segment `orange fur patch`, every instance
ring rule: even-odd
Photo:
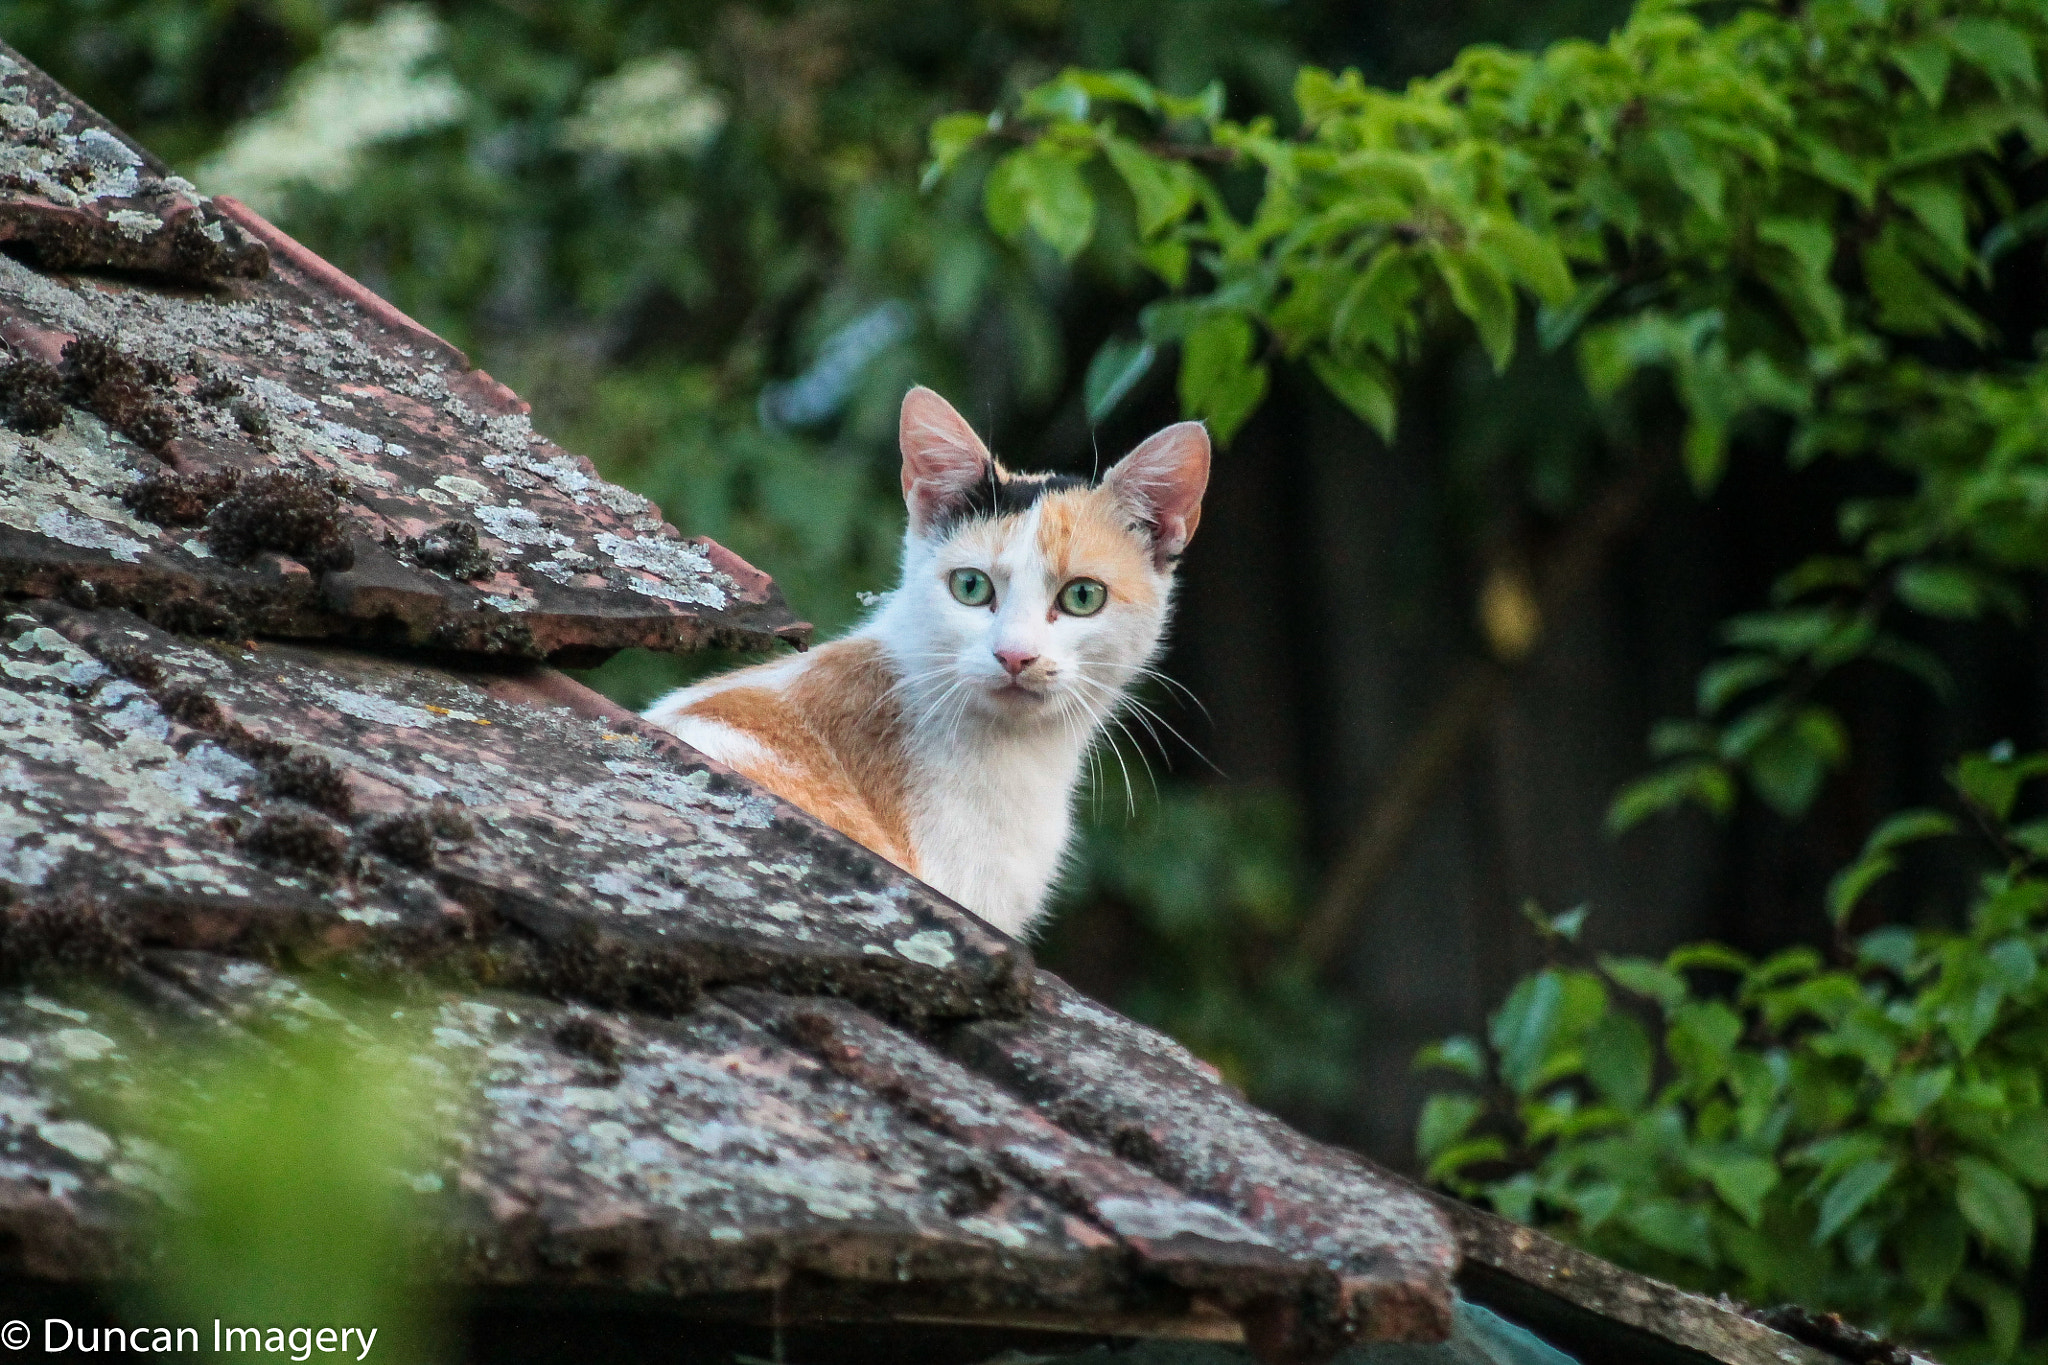
[[[817,647],[806,666],[782,692],[755,686],[728,687],[690,705],[683,714],[716,721],[752,737],[775,756],[769,763],[739,766],[743,775],[915,875],[919,870],[911,847],[907,810],[908,765],[904,755],[901,713],[890,693],[895,680],[875,640],[844,640]]]
[[[1055,492],[1041,499],[1037,542],[1057,584],[1078,576],[1094,577],[1109,587],[1113,598],[1149,605],[1157,599],[1149,548],[1130,532],[1115,496],[1103,489]]]

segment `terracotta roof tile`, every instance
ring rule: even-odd
[[[0,92],[0,227],[37,266],[0,255],[0,334],[14,355],[0,377],[0,590],[126,605],[175,627],[410,644],[496,655],[594,657],[619,648],[765,647],[807,638],[766,576],[708,539],[683,539],[647,500],[613,484],[533,430],[527,405],[465,357],[232,200],[207,200],[153,173],[112,129],[0,48],[0,60],[23,69]],[[97,266],[206,276],[212,289],[168,288],[148,277],[47,273]],[[197,248],[151,245],[194,238],[228,255],[199,270]]]

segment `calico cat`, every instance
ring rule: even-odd
[[[901,481],[908,512],[900,584],[847,636],[804,653],[725,674],[665,696],[645,713],[652,721],[936,887],[1005,932],[1019,935],[1039,915],[1070,838],[1072,797],[1089,746],[1160,648],[1174,586],[1174,563],[1196,529],[1211,447],[1201,423],[1181,422],[1152,435],[1094,484],[1071,476],[1014,474],[997,463],[963,418],[937,393],[919,386],[907,393],[900,418]]]

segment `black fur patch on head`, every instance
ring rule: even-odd
[[[952,533],[961,523],[972,520],[997,519],[1025,512],[1046,494],[1074,490],[1085,490],[1091,486],[1088,480],[1077,476],[1058,474],[1030,475],[1000,475],[991,470],[990,477],[978,481],[951,507],[934,531],[941,536]]]

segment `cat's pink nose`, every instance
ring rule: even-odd
[[[994,652],[997,658],[1011,677],[1016,678],[1027,668],[1038,660],[1038,655],[1023,650],[998,648]]]

